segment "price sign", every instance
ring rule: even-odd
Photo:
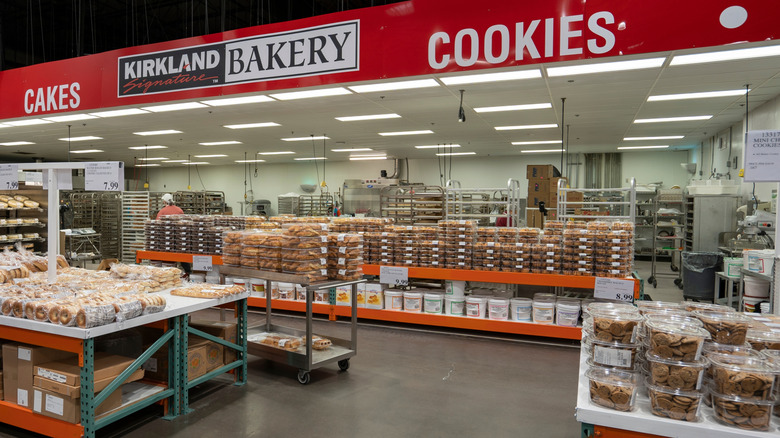
[[[213,267],[212,260],[212,256],[193,256],[193,260],[192,269],[196,271],[212,271]]]
[[[744,180],[747,182],[775,182],[780,181],[780,131],[772,130],[766,130],[762,131],[749,131],[746,139],[744,165]]]
[[[625,301],[628,302],[633,302],[634,296],[634,281],[611,278],[597,277],[595,282],[594,293],[594,298]]]
[[[122,191],[124,184],[124,164],[121,162],[96,162],[94,163],[86,163],[85,168],[85,189],[89,191]]]
[[[408,268],[384,266],[380,266],[380,283],[395,286],[408,286]]]
[[[42,186],[43,180],[42,172],[24,172],[25,182],[25,186]]]
[[[18,165],[14,164],[2,164],[0,167],[0,189],[5,190],[18,190]]]

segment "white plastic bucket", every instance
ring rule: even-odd
[[[533,301],[528,298],[515,298],[510,301],[510,310],[511,308],[510,319],[518,321],[532,321],[532,305]]]
[[[485,318],[486,316],[487,304],[486,306],[487,299],[480,297],[470,297],[466,299],[466,316],[473,318]]]
[[[204,273],[194,273],[194,272],[190,274],[189,278],[192,283],[205,283],[206,279],[206,274]]]
[[[508,299],[500,298],[496,298],[488,300],[488,315],[489,319],[494,320],[509,320],[509,312],[510,302]]]
[[[724,258],[724,268],[723,270],[726,276],[733,278],[739,278],[740,274],[740,269],[743,265],[743,261],[742,258],[736,257],[730,258]]]
[[[265,280],[259,279],[250,279],[250,291],[253,295],[257,294],[259,296],[265,296]]]
[[[465,291],[466,281],[446,281],[446,289],[445,291],[446,295],[454,297],[465,297]]]
[[[744,312],[749,312],[753,313],[760,309],[760,303],[764,302],[769,298],[760,298],[744,296],[743,299]]]
[[[751,250],[748,254],[748,262],[747,269],[754,272],[761,273],[771,274],[774,263],[774,250]]]
[[[294,287],[295,287],[296,295],[296,301],[301,301],[305,302],[306,300],[306,288],[303,286],[299,284],[295,284]]]
[[[403,292],[403,302],[404,310],[407,312],[419,313],[422,312],[422,298],[423,294],[418,292]]]
[[[227,285],[232,285],[234,280],[234,277],[225,277],[224,284]]]
[[[580,304],[576,301],[560,301],[556,303],[556,324],[560,326],[567,326],[572,327],[576,326],[579,319],[580,309]]]
[[[248,290],[248,285],[247,287],[248,282],[247,279],[241,278],[233,278],[233,282],[232,284],[244,287],[245,288]]]
[[[444,301],[445,307],[444,305],[445,314],[448,315],[459,316],[463,316],[465,311],[465,298],[461,297],[445,296]]]
[[[439,293],[425,293],[423,299],[424,297],[424,312],[427,313],[437,314],[441,314],[443,310],[444,299],[444,295]]]
[[[555,312],[555,301],[548,299],[537,299],[533,301],[533,321],[538,324],[553,324]]]
[[[769,298],[770,283],[769,282],[755,277],[745,276],[744,279],[745,284],[744,295],[745,298],[749,297],[754,298]]]
[[[395,290],[385,290],[384,293],[385,305],[385,309],[388,310],[403,311],[403,292]]]

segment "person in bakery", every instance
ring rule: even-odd
[[[160,199],[166,204],[162,209],[160,209],[156,216],[156,220],[160,220],[162,216],[171,215],[179,215],[184,214],[183,210],[179,207],[174,204],[173,196],[169,193],[165,193]],[[182,269],[185,271],[183,277],[188,279],[191,272],[191,264],[189,263],[181,262]]]

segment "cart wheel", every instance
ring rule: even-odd
[[[654,286],[652,287],[656,287],[657,282],[653,276],[652,276],[648,278],[648,283],[652,285]]]
[[[343,359],[345,360],[340,360],[338,363],[339,369],[342,371],[346,371],[349,369],[350,365],[349,359]]]
[[[657,280],[655,278],[652,280],[652,284],[654,288],[657,288]]]
[[[678,278],[674,280],[674,284],[678,286],[679,289],[683,289],[683,285],[682,280]]]
[[[310,375],[309,371],[299,370],[297,378],[298,378],[299,383],[305,385],[309,383],[310,381]]]
[[[679,271],[679,267],[675,265],[671,265],[670,268],[672,272],[677,272]]]

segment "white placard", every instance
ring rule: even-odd
[[[380,266],[380,283],[385,284],[397,286],[408,286],[408,268],[400,267],[384,266]]]
[[[745,149],[744,166],[744,181],[749,182],[776,182],[780,181],[780,131],[774,130],[763,130],[759,131],[748,131]]]
[[[25,186],[42,186],[43,180],[42,172],[24,172],[25,182]]]
[[[58,190],[73,190],[72,177],[72,169],[56,169],[57,178],[58,182]],[[43,189],[48,191],[48,174],[43,180]]]
[[[14,164],[0,164],[0,190],[18,190],[18,165]]]
[[[124,184],[124,163],[120,162],[95,162],[95,163],[85,163],[85,190],[90,191],[122,191]]]
[[[211,256],[200,256],[194,255],[193,260],[192,269],[196,271],[212,271],[213,267],[213,262]]]
[[[633,302],[634,296],[634,281],[612,278],[600,277],[596,277],[594,291],[594,298],[625,301],[629,302]]]

